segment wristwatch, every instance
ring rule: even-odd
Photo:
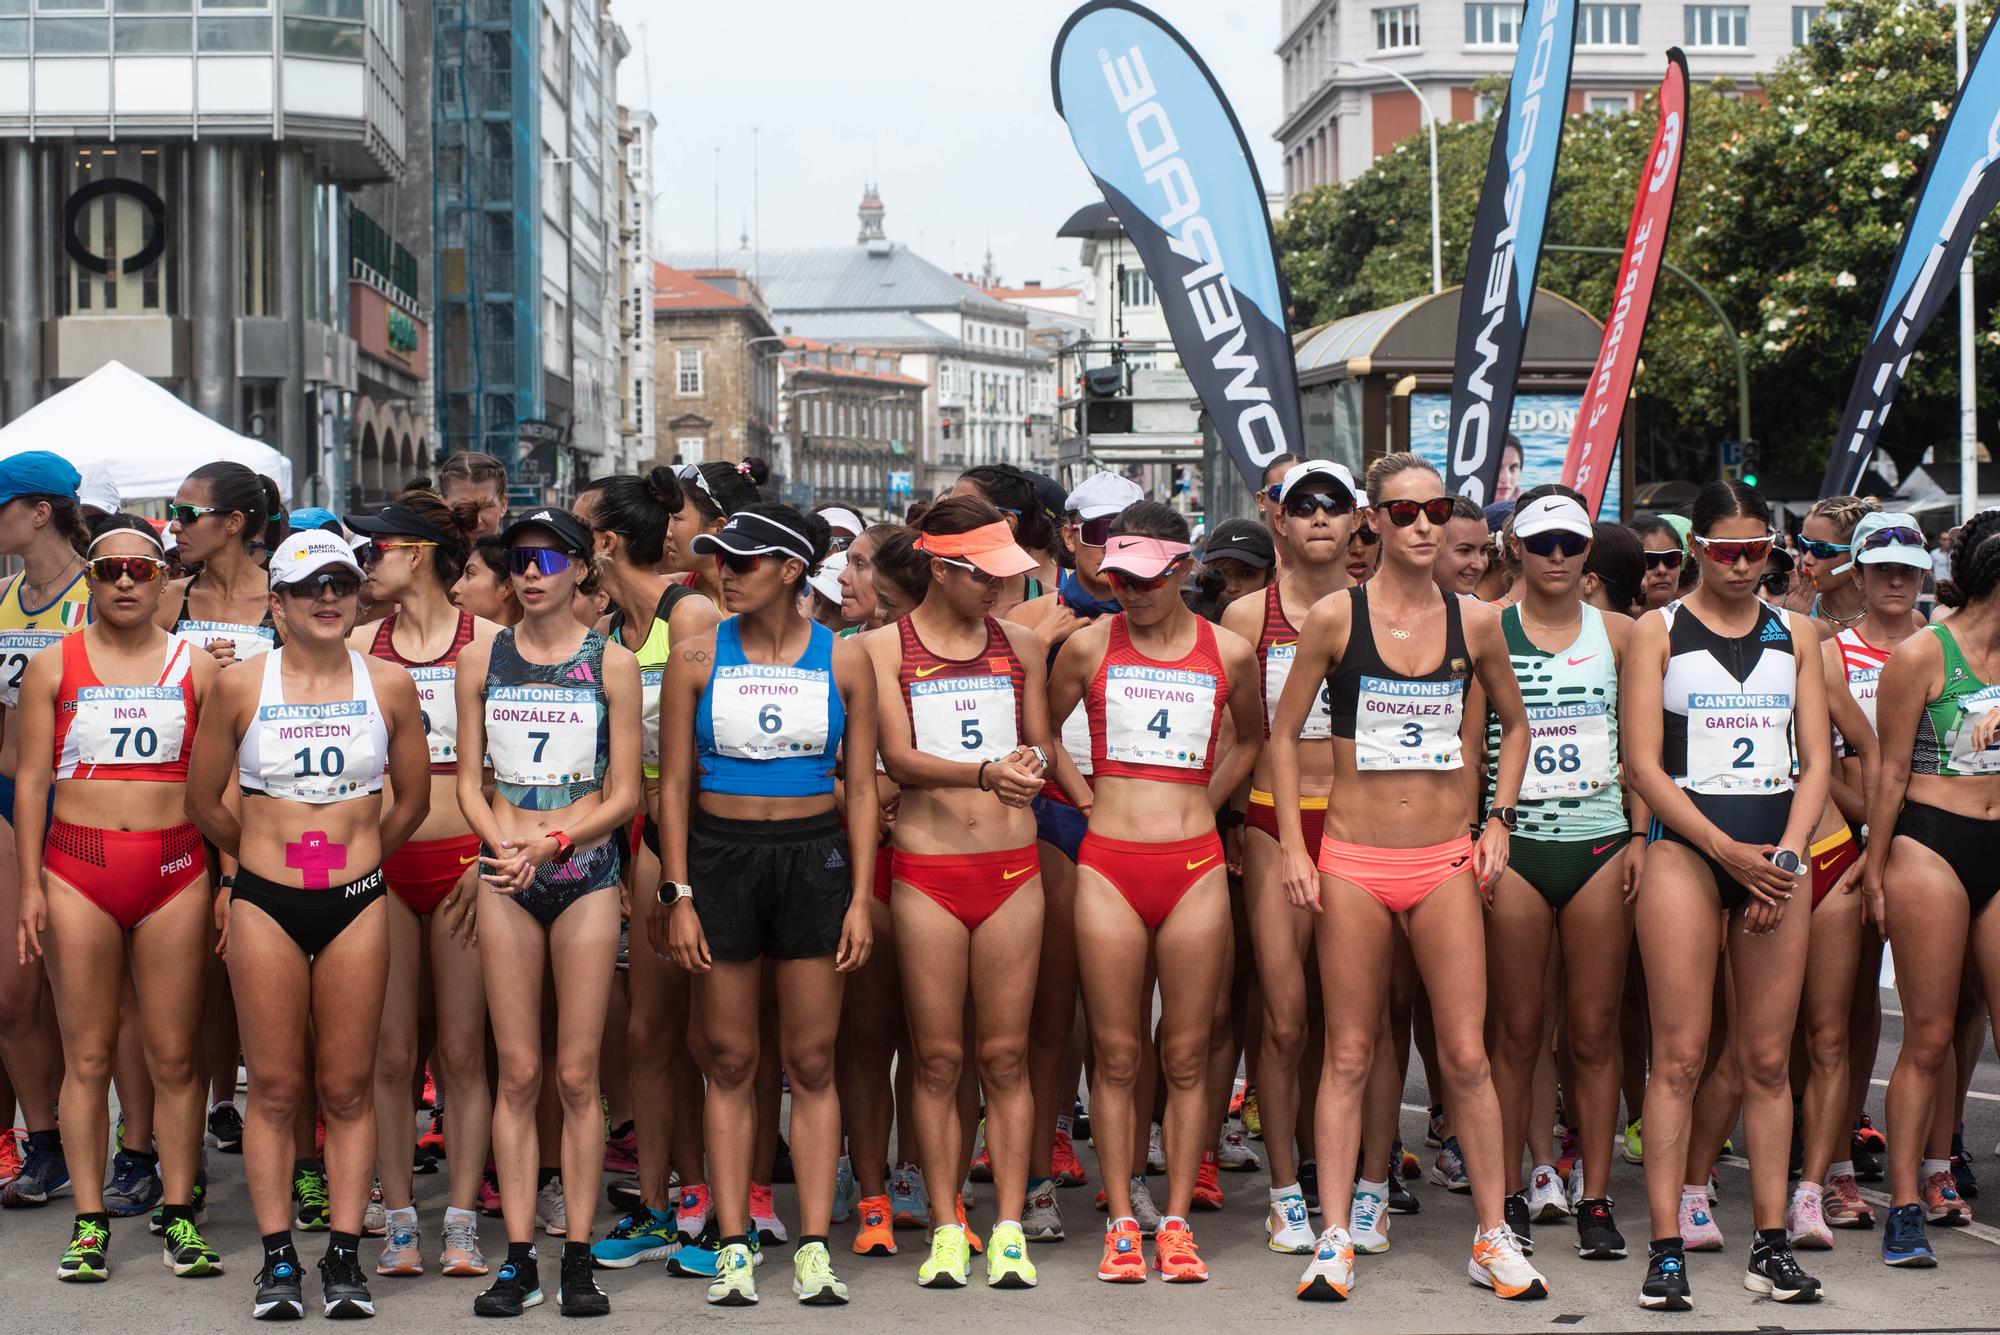
[[[1510,806],[1496,806],[1489,809],[1487,816],[1487,820],[1499,819],[1510,833],[1516,831],[1518,824],[1518,811],[1516,807]]]
[[[656,887],[656,895],[659,903],[664,906],[671,906],[683,900],[692,898],[693,888],[691,884],[670,882],[665,882]]]
[[[575,850],[574,841],[564,832],[558,830],[548,832],[547,837],[553,840],[556,845],[556,851],[551,860],[558,863],[563,863],[569,861]]]
[[[1793,850],[1780,848],[1767,855],[1768,860],[1778,869],[1795,877],[1801,875],[1805,870],[1805,861]]]

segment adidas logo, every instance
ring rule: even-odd
[[[549,521],[553,518],[550,512],[544,509],[529,517],[529,522],[542,522]]]
[[[836,848],[829,852],[825,865],[825,870],[837,870],[848,866],[844,853],[840,849]]]
[[[587,664],[579,664],[570,671],[567,675],[569,679],[582,681],[588,683],[594,682],[593,674]]]
[[[1760,635],[1760,643],[1784,642],[1789,640],[1789,632],[1781,622],[1774,620],[1770,620],[1765,622]]]

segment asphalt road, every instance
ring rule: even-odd
[[[598,1274],[614,1310],[595,1330],[651,1332],[693,1322],[742,1328],[895,1329],[943,1326],[984,1330],[1231,1330],[1313,1325],[1388,1332],[1571,1330],[1825,1331],[2000,1330],[2000,1227],[1931,1231],[1940,1264],[1932,1271],[1894,1271],[1879,1263],[1879,1233],[1838,1233],[1836,1250],[1803,1257],[1831,1295],[1821,1304],[1798,1308],[1751,1297],[1739,1283],[1750,1234],[1746,1178],[1741,1163],[1724,1163],[1717,1214],[1729,1242],[1726,1252],[1689,1258],[1697,1310],[1686,1315],[1643,1312],[1636,1305],[1645,1235],[1639,1168],[1619,1162],[1611,1190],[1635,1256],[1621,1262],[1584,1262],[1575,1257],[1565,1225],[1538,1226],[1536,1262],[1551,1282],[1552,1297],[1540,1303],[1504,1303],[1466,1282],[1464,1268],[1473,1226],[1469,1200],[1422,1182],[1420,1215],[1394,1220],[1390,1253],[1362,1259],[1355,1299],[1344,1307],[1299,1304],[1291,1296],[1301,1260],[1269,1253],[1260,1228],[1267,1184],[1264,1173],[1224,1174],[1227,1209],[1193,1221],[1213,1278],[1202,1286],[1106,1286],[1093,1279],[1101,1217],[1091,1207],[1094,1188],[1059,1193],[1070,1242],[1034,1246],[1041,1287],[1029,1292],[988,1292],[976,1258],[971,1289],[939,1293],[915,1286],[922,1235],[904,1232],[899,1257],[862,1260],[845,1251],[853,1225],[835,1227],[835,1264],[854,1296],[846,1309],[801,1309],[790,1297],[788,1249],[778,1248],[758,1274],[764,1302],[754,1310],[709,1309],[699,1281],[670,1278],[659,1265]],[[114,1222],[111,1282],[87,1287],[59,1284],[52,1274],[70,1228],[67,1197],[42,1210],[0,1213],[0,1272],[6,1276],[0,1331],[202,1331],[246,1327],[258,1246],[242,1192],[241,1159],[212,1153],[209,1239],[224,1252],[229,1273],[211,1280],[177,1280],[157,1263],[158,1246],[139,1219]],[[373,1279],[378,1329],[434,1332],[474,1327],[470,1304],[481,1280]],[[1967,1111],[1967,1139],[1990,1190],[1974,1207],[2000,1223],[2000,1069],[1988,1047]],[[444,1189],[443,1175],[417,1178],[429,1261],[434,1264]],[[1900,1025],[1890,1014],[1871,1109],[1877,1117]],[[1412,1084],[1403,1129],[1412,1144],[1421,1144],[1423,1091]],[[540,1329],[562,1320],[552,1299],[515,1324]],[[311,1299],[322,1241],[301,1234]],[[489,1258],[505,1253],[500,1222],[487,1219],[481,1231]],[[974,1222],[990,1223],[990,1187],[975,1188]],[[791,1214],[790,1189],[779,1188],[780,1213]],[[366,1242],[362,1253],[370,1265],[378,1243]],[[1094,1177],[1094,1154],[1078,1146]]]

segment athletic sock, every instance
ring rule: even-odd
[[[1756,1230],[1753,1251],[1783,1247],[1787,1245],[1787,1236],[1784,1227]]]
[[[1373,1194],[1378,1198],[1386,1200],[1388,1192],[1388,1184],[1387,1180],[1379,1181],[1372,1181],[1365,1179],[1358,1179],[1355,1185],[1355,1192]]]
[[[1071,1134],[1073,1127],[1073,1116],[1066,1114],[1057,1116],[1056,1123],[1056,1129],[1063,1134]]]
[[[176,1220],[185,1219],[192,1221],[194,1212],[191,1203],[163,1203],[160,1212],[163,1233],[170,1230]]]
[[[328,1234],[327,1258],[339,1256],[349,1260],[356,1260],[358,1256],[359,1235],[333,1231]]]
[[[478,1216],[477,1211],[448,1206],[445,1212],[444,1220],[447,1225],[460,1221],[464,1221],[476,1223]]]
[[[734,1245],[742,1245],[746,1247],[749,1245],[749,1238],[747,1233],[725,1236],[720,1239],[720,1245],[724,1248]]]
[[[1845,1160],[1830,1164],[1828,1172],[1828,1181],[1843,1176],[1851,1176],[1855,1173],[1852,1160]]]
[[[795,1250],[814,1243],[826,1246],[828,1241],[827,1235],[815,1235],[803,1234],[798,1238]]]
[[[539,1170],[538,1179],[538,1188],[545,1187],[560,1177],[560,1167],[544,1167]]]
[[[1801,1179],[1794,1189],[1794,1196],[1807,1195],[1817,1197],[1824,1191],[1821,1183]]]
[[[1055,1179],[1051,1176],[1043,1176],[1030,1179],[1027,1185],[1027,1195],[1031,1196],[1046,1188],[1051,1187]]]
[[[95,1212],[80,1212],[75,1215],[75,1219],[80,1222],[86,1222],[94,1224],[108,1235],[110,1216],[107,1211],[99,1211]]]
[[[1684,1184],[1682,1193],[1683,1199],[1692,1198],[1698,1198],[1705,1203],[1707,1199],[1707,1186],[1705,1182],[1701,1184]]]
[[[1017,1219],[1004,1219],[996,1222],[995,1229],[1007,1227],[1020,1228],[1020,1221]]]
[[[392,1224],[399,1222],[404,1223],[414,1228],[417,1222],[417,1211],[415,1205],[405,1207],[387,1208],[384,1212],[385,1221]]]
[[[1269,1189],[1270,1202],[1274,1205],[1289,1196],[1302,1196],[1302,1190],[1300,1184],[1296,1182],[1283,1186],[1275,1186]]]
[[[299,1263],[290,1231],[285,1230],[264,1235],[261,1239],[267,1268],[275,1262],[283,1261],[288,1262],[297,1268]]]
[[[1927,1158],[1922,1160],[1919,1173],[1920,1179],[1926,1180],[1936,1173],[1949,1173],[1951,1169],[1950,1161],[1946,1159],[1933,1159]]]

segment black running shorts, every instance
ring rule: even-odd
[[[807,959],[834,955],[853,891],[846,836],[835,813],[789,821],[745,821],[725,819],[697,811],[689,834],[688,863],[694,903],[712,957],[721,962],[745,963],[760,958]]]

